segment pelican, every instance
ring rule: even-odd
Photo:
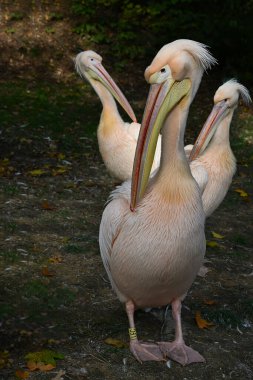
[[[236,160],[230,145],[229,136],[230,126],[234,112],[238,105],[240,95],[243,101],[247,104],[252,100],[246,87],[239,83],[235,79],[231,79],[218,88],[214,97],[214,106],[195,143],[192,149],[190,145],[184,148],[191,152],[189,157],[191,170],[194,177],[203,189],[202,199],[204,211],[207,217],[211,215],[216,210],[223,200],[229,188],[236,170]]]
[[[178,40],[163,46],[145,72],[146,81],[151,85],[144,113],[135,156],[132,181],[126,181],[113,192],[103,213],[100,226],[99,241],[102,259],[112,286],[121,302],[124,303],[129,322],[130,350],[139,362],[151,360],[161,361],[168,357],[184,365],[194,362],[203,362],[204,358],[196,351],[185,344],[183,337],[181,323],[181,303],[195,278],[203,260],[206,246],[204,228],[205,217],[199,188],[192,176],[184,150],[183,139],[189,108],[198,88],[204,71],[214,64],[215,60],[208,51],[205,45],[189,40]],[[160,307],[171,303],[175,326],[175,340],[171,342],[146,343],[138,340],[134,320],[134,313],[137,308]],[[155,176],[148,180],[151,168],[157,140],[162,127],[162,141],[161,164]]]
[[[112,78],[102,65],[102,57],[93,51],[86,51],[80,53],[76,56],[75,63],[76,70],[82,78],[86,78],[92,86],[98,95],[102,103],[103,107],[97,132],[98,141],[100,153],[107,168],[111,175],[122,181],[124,181],[131,178],[135,151],[140,127],[140,124],[136,122],[136,117],[129,103],[121,91]],[[118,111],[114,97],[133,121],[132,123],[125,123],[122,119]],[[159,165],[160,161],[161,142],[159,137],[158,146],[153,165],[152,171],[156,169]]]

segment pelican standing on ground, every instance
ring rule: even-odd
[[[238,105],[240,95],[245,103],[249,104],[251,100],[249,93],[245,86],[239,83],[235,79],[231,79],[218,88],[214,97],[214,106],[193,147],[189,157],[191,170],[193,175],[197,182],[202,182],[201,175],[197,178],[195,178],[195,171],[205,173],[206,170],[208,178],[202,197],[204,211],[207,217],[211,215],[218,207],[224,199],[236,170],[236,160],[232,151],[230,144],[229,136],[230,126],[234,112]],[[186,149],[192,148],[187,146]]]
[[[87,79],[94,89],[100,98],[103,108],[97,133],[99,148],[104,163],[111,175],[122,181],[124,181],[131,178],[135,151],[140,128],[140,124],[137,123],[135,115],[129,103],[121,91],[112,78],[102,65],[102,57],[92,51],[80,52],[76,57],[75,62],[76,69],[80,76]],[[122,119],[118,111],[114,97],[133,121],[133,123],[125,123]],[[153,165],[153,170],[158,167],[160,162],[161,142],[159,137],[158,146]]]
[[[204,70],[210,67],[215,61],[204,45],[190,40],[178,40],[164,46],[158,53],[145,72],[145,77],[151,87],[144,114],[136,151],[132,181],[125,182],[112,193],[110,201],[104,210],[100,227],[99,241],[102,259],[111,283],[119,298],[125,305],[129,322],[130,350],[139,362],[150,360],[164,360],[165,356],[185,365],[192,362],[203,362],[204,358],[196,351],[184,344],[181,323],[181,303],[195,278],[202,263],[206,248],[204,229],[205,216],[202,205],[199,187],[191,174],[184,150],[183,139],[189,108],[199,86]],[[134,320],[134,312],[137,308],[158,307],[171,303],[173,316],[176,324],[176,333],[174,342],[160,342],[156,344],[140,342],[137,337]],[[162,143],[161,164],[155,176],[149,180],[149,176],[158,137],[162,126]]]

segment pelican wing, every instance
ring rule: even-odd
[[[125,214],[129,207],[125,199],[113,197],[112,193],[112,199],[107,205],[103,213],[99,233],[99,243],[102,260],[106,271],[112,286],[117,292],[117,288],[112,278],[110,268],[110,260],[113,246],[121,230],[124,219]]]
[[[190,167],[192,175],[196,181],[199,187],[201,195],[203,195],[203,193],[205,189],[208,182],[208,173],[206,169],[205,169],[203,165],[195,160],[196,161],[194,161],[190,163]]]

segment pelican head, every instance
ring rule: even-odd
[[[93,51],[89,50],[80,53],[76,56],[75,61],[75,67],[77,72],[82,78],[86,78],[92,85],[98,82],[102,83],[113,96],[119,103],[133,121],[136,122],[136,118],[131,106],[121,91],[112,78],[102,65],[102,57]]]
[[[145,71],[145,79],[151,85],[142,121],[135,157],[132,181],[131,206],[131,210],[135,209],[136,204],[140,201],[144,194],[147,184],[153,160],[158,137],[160,131],[166,118],[176,105],[180,105],[183,107],[189,106],[195,95],[199,86],[204,71],[216,62],[207,49],[205,45],[191,40],[177,40],[162,47],[150,65]]]
[[[189,160],[191,161],[195,159],[199,154],[203,152],[209,143],[218,127],[223,119],[230,114],[237,108],[240,96],[246,105],[251,102],[251,98],[249,92],[246,87],[239,83],[238,83],[236,79],[231,79],[218,88],[214,96],[214,106],[199,135],[195,143],[190,155]]]

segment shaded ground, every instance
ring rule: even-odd
[[[107,173],[98,152],[95,133],[100,113],[99,101],[88,85],[82,84],[73,71],[72,57],[78,52],[78,48],[92,48],[88,42],[71,34],[72,27],[68,17],[68,9],[55,2],[45,5],[43,9],[33,5],[25,9],[23,2],[15,1],[10,7],[5,0],[2,5],[0,40],[2,56],[0,67],[2,80],[0,84],[0,195],[1,199],[0,236],[1,301],[0,306],[0,379],[15,379],[15,371],[20,368],[26,370],[26,353],[50,349],[65,354],[65,359],[57,361],[57,367],[48,373],[39,371],[30,373],[29,379],[53,379],[61,369],[65,371],[64,379],[159,379],[253,379],[252,334],[253,313],[252,206],[252,152],[253,120],[252,109],[246,109],[241,105],[233,123],[232,134],[233,148],[238,159],[238,170],[230,190],[223,204],[207,222],[207,240],[218,245],[207,247],[207,265],[210,270],[205,278],[197,278],[186,298],[183,310],[183,323],[186,341],[206,357],[206,363],[183,368],[175,363],[168,363],[171,368],[161,363],[146,363],[141,365],[134,360],[127,347],[119,348],[104,343],[106,338],[118,339],[128,346],[127,319],[123,308],[111,290],[100,258],[98,246],[98,229],[105,201],[116,183]],[[123,73],[113,71],[107,58],[105,65],[121,86],[140,117],[147,89],[143,83],[143,67],[134,68],[126,67]],[[213,93],[222,81],[211,73],[202,86],[193,106],[187,131],[187,142],[191,142],[211,109]],[[140,338],[147,340],[173,339],[173,326],[169,309],[164,322],[162,313],[136,313],[136,322]],[[210,330],[202,330],[196,326],[195,312],[200,311],[203,318],[215,324]],[[212,231],[223,235],[222,239],[213,238]],[[243,198],[235,189],[243,189],[247,194]],[[216,301],[211,306],[208,301]]]
[[[185,301],[183,312],[183,323],[186,342],[199,350],[206,358],[206,364],[193,365],[185,368],[170,362],[171,368],[162,363],[148,363],[141,365],[134,360],[126,347],[120,348],[105,344],[104,340],[109,337],[128,343],[127,319],[123,308],[111,290],[100,258],[98,244],[98,229],[102,211],[109,192],[115,187],[115,181],[109,177],[99,156],[94,132],[98,121],[97,100],[88,86],[78,82],[71,85],[57,85],[57,92],[49,84],[20,82],[1,84],[1,103],[5,105],[1,115],[2,124],[0,145],[1,227],[0,267],[1,271],[1,351],[7,350],[10,360],[1,371],[0,379],[14,379],[16,369],[26,369],[25,354],[50,348],[65,355],[65,359],[58,361],[55,369],[49,372],[31,372],[28,379],[53,379],[61,368],[65,371],[64,379],[136,379],[141,376],[146,379],[203,379],[207,376],[211,379],[253,379],[252,336],[253,299],[252,294],[253,265],[252,258],[252,206],[250,172],[252,168],[252,153],[250,149],[253,119],[251,111],[241,106],[233,127],[233,143],[239,162],[237,174],[224,203],[207,222],[207,239],[219,245],[207,248],[208,267],[210,271],[205,278],[197,278]],[[135,316],[140,338],[153,340],[173,339],[173,326],[169,310],[164,323],[162,311],[156,315],[139,311]],[[188,141],[196,134],[195,125],[200,125],[210,109],[211,97],[204,95],[203,86],[193,108],[188,133]],[[200,311],[203,318],[215,324],[210,330],[199,330],[194,319],[196,311]],[[236,191],[239,187],[249,194],[242,198]],[[144,105],[137,98],[133,104],[140,110]],[[211,231],[224,235],[222,239],[213,238]],[[212,306],[205,303],[209,300],[216,301]],[[197,111],[202,104],[202,112]]]

